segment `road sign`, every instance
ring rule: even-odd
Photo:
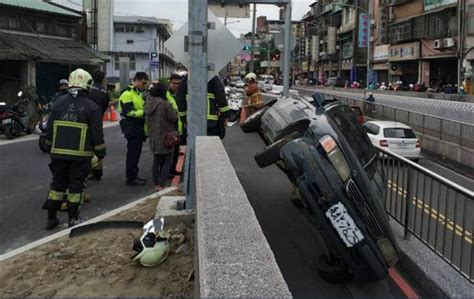
[[[209,80],[216,75],[242,50],[243,46],[241,42],[237,39],[234,36],[212,12],[208,11],[208,23],[215,23],[215,29],[208,29],[208,36],[207,48],[208,58],[208,63],[210,67],[208,74],[208,80]],[[186,23],[174,34],[165,42],[165,47],[173,53],[174,57],[185,66],[188,68],[190,67],[188,53],[184,51],[185,46],[184,42],[185,38],[188,34],[188,23]]]
[[[218,17],[226,18],[250,18],[250,5],[248,4],[243,5],[239,4],[225,4],[224,6],[220,3],[218,4],[209,4],[209,8],[212,12],[214,14]]]
[[[283,25],[282,27],[281,25],[280,32],[275,38],[274,43],[276,47],[279,51],[283,51],[284,49],[284,33],[285,29]],[[294,31],[291,31],[290,38],[290,51],[294,50],[296,46],[296,38],[293,32]]]
[[[150,55],[149,59],[150,63],[150,66],[153,66],[158,67],[159,65],[159,54],[156,52],[151,52]]]

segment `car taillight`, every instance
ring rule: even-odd
[[[389,145],[387,140],[380,140],[380,146],[383,147],[388,147]]]
[[[416,143],[416,148],[422,147],[421,146],[421,144],[419,140],[417,140]]]
[[[336,142],[331,136],[325,135],[319,140],[322,147],[326,153],[329,160],[341,178],[343,182],[347,181],[350,176],[350,169],[348,164],[344,156]]]

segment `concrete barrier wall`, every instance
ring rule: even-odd
[[[218,137],[198,137],[196,144],[196,231],[197,245],[197,272],[198,292],[197,296],[204,297],[292,297],[278,266],[253,210],[243,189],[222,143]]]

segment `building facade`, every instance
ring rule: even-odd
[[[101,54],[87,46],[81,39],[82,33],[82,17],[80,13],[60,8],[45,2],[37,1],[24,1],[0,0],[0,61],[0,92],[3,100],[11,101],[16,99],[16,94],[20,89],[33,88],[39,97],[43,96],[47,99],[57,91],[57,85],[60,79],[67,78],[72,70],[79,67],[92,71],[102,66],[108,60],[108,56]]]
[[[307,78],[317,78],[321,84],[329,77],[338,76],[346,78],[351,81],[361,81],[365,85],[367,70],[367,45],[371,46],[369,81],[380,82],[387,82],[401,81],[407,85],[422,81],[427,86],[441,86],[447,84],[456,84],[458,79],[458,55],[461,51],[459,45],[459,28],[465,27],[462,45],[467,59],[464,63],[463,74],[471,69],[470,62],[474,56],[472,52],[466,53],[474,41],[471,37],[474,33],[474,26],[471,15],[474,16],[474,4],[467,0],[460,1],[465,7],[464,12],[460,12],[457,0],[349,0],[343,1],[321,0],[310,4],[310,10],[303,19],[306,25],[305,44],[311,48],[305,51],[305,60],[310,65],[305,69]],[[370,19],[365,16],[369,6],[370,1]],[[369,25],[371,36],[367,39],[367,31]],[[460,15],[464,16],[461,23]]]
[[[118,82],[120,76],[119,65],[120,57],[129,57],[129,78],[132,80],[136,72],[146,72],[152,80],[157,80],[164,77],[169,77],[175,70],[175,62],[172,55],[169,50],[165,48],[164,43],[172,34],[171,27],[169,20],[159,19],[148,17],[130,17],[114,16],[114,25],[113,50],[111,53],[111,61],[107,65],[107,76],[110,82]],[[158,54],[158,58],[153,58],[154,53]]]

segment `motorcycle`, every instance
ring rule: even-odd
[[[38,122],[35,127],[35,133],[39,135],[38,143],[39,147],[42,152],[47,153],[49,152],[49,148],[47,144],[46,143],[46,132],[48,121],[50,114],[50,108],[48,103],[47,105],[43,106],[43,107],[41,111],[40,110],[41,118]]]
[[[239,118],[243,103],[243,96],[241,93],[235,92],[231,92],[231,89],[227,89],[226,92],[229,108],[229,120],[230,122],[234,122],[238,120]]]
[[[26,98],[22,98],[23,93],[21,90],[18,94],[19,100],[12,105],[8,105],[4,102],[0,102],[0,121],[1,119],[0,133],[5,135],[7,139],[13,139],[17,137],[22,133],[31,134],[31,130],[29,128],[29,117],[25,110],[23,106],[28,102]]]

